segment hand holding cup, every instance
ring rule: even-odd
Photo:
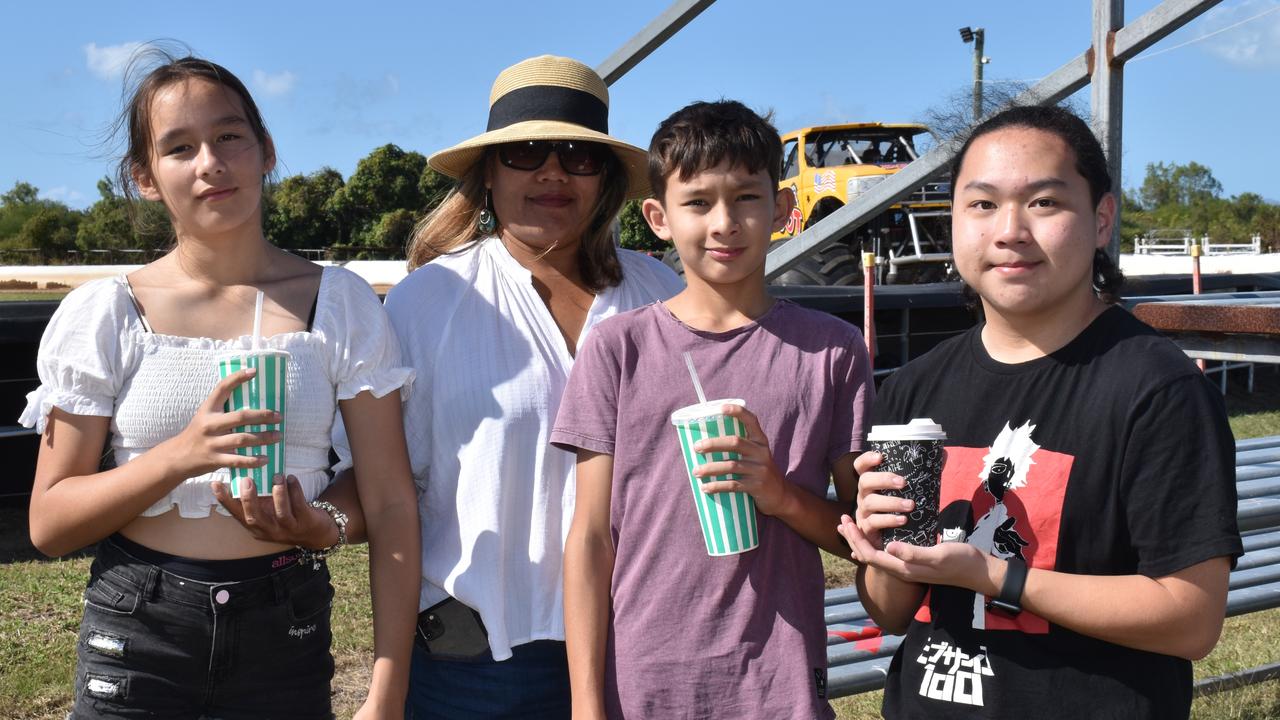
[[[784,481],[773,460],[767,439],[757,417],[742,405],[726,404],[721,407],[724,415],[738,420],[744,428],[746,435],[729,435],[699,440],[692,448],[702,455],[727,454],[729,459],[709,462],[701,465],[693,472],[698,478],[707,478],[729,475],[734,479],[707,481],[701,486],[704,493],[743,492],[753,497],[758,511],[771,516],[779,511],[786,496]]]
[[[903,478],[893,473],[875,470],[883,462],[883,455],[875,450],[862,453],[855,461],[855,470],[858,474],[857,496],[852,521],[869,544],[876,549],[882,549],[885,544],[882,540],[882,532],[887,529],[902,527],[907,521],[906,514],[914,510],[914,500],[885,494],[902,490],[907,485]]]
[[[875,501],[872,511],[901,513],[904,520],[895,526],[877,523],[884,543],[899,541],[923,547],[936,545],[942,472],[946,455],[944,444],[946,436],[941,426],[926,418],[917,418],[904,425],[875,425],[867,437],[872,449],[880,455],[881,474],[889,473],[896,477],[892,481],[886,478],[867,478],[868,488],[898,500],[897,505]],[[859,480],[860,494],[863,481]]]
[[[241,484],[239,498],[234,498],[224,483],[212,484],[213,493],[221,505],[257,540],[314,549],[329,547],[338,539],[338,529],[328,512],[309,505],[296,477],[290,476],[286,478],[276,478],[270,495],[258,496],[255,484],[250,478],[237,479]]]
[[[183,431],[155,448],[164,448],[173,466],[173,474],[183,479],[197,476],[224,467],[249,469],[261,467],[267,461],[264,456],[238,454],[243,450],[272,444],[281,440],[280,431],[265,428],[257,431],[236,430],[248,426],[273,426],[281,421],[280,413],[267,409],[246,409],[224,412],[224,404],[234,391],[254,377],[257,370],[250,368],[229,375],[218,382]]]
[[[712,556],[729,556],[753,550],[759,543],[755,498],[740,487],[739,473],[732,469],[764,469],[743,464],[738,450],[727,451],[709,450],[705,453],[696,449],[701,442],[712,442],[715,448],[721,443],[738,444],[736,439],[747,434],[747,426],[735,415],[725,412],[725,407],[731,405],[741,407],[745,404],[739,399],[702,402],[674,411],[670,419],[676,430],[692,492],[701,532],[708,554]],[[714,487],[714,492],[703,491],[707,485]],[[758,458],[753,447],[746,448]]]
[[[257,446],[237,448],[237,454],[266,458],[251,465],[229,464],[233,496],[240,497],[241,478],[252,478],[258,495],[265,495],[271,493],[273,478],[285,474],[285,443],[283,438],[289,353],[281,350],[255,348],[248,351],[235,352],[219,360],[217,370],[220,377],[229,377],[249,367],[256,370],[249,380],[233,389],[225,399],[224,408],[228,414],[247,409],[275,411],[278,425],[272,429],[279,431],[274,441]],[[250,426],[237,428],[238,431],[260,431],[267,428]]]

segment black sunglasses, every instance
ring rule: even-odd
[[[523,171],[535,171],[543,165],[552,151],[556,152],[560,165],[567,174],[581,176],[592,176],[600,174],[612,153],[604,145],[592,142],[564,140],[556,141],[533,140],[529,141],[506,143],[498,146],[498,157],[501,163],[507,167]]]

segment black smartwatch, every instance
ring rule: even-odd
[[[1007,566],[1006,575],[999,596],[988,601],[986,605],[987,610],[998,611],[1011,616],[1017,616],[1022,610],[1021,601],[1028,572],[1027,566],[1024,560],[1015,556],[1007,559]]]

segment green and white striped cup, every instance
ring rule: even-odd
[[[707,551],[710,556],[724,556],[742,553],[756,548],[759,543],[756,508],[754,498],[744,492],[704,493],[700,484],[707,482],[736,479],[733,474],[700,478],[694,476],[694,471],[704,463],[739,459],[739,454],[730,452],[702,454],[693,451],[691,447],[701,439],[731,435],[745,436],[745,427],[736,419],[721,413],[721,407],[727,403],[746,407],[740,398],[711,401],[679,409],[672,413],[671,420],[677,431]]]
[[[283,438],[285,427],[286,382],[289,353],[278,350],[260,350],[256,352],[247,350],[220,359],[218,363],[218,376],[223,379],[245,368],[257,368],[258,372],[254,377],[234,389],[223,407],[226,412],[244,409],[269,409],[278,411],[283,418],[278,425],[251,425],[234,428],[236,432],[259,432],[276,429],[282,433],[281,440],[268,445],[235,449],[238,455],[266,455],[270,459],[266,465],[253,468],[231,468],[231,490],[233,497],[240,497],[241,478],[253,478],[259,496],[270,494],[274,477],[285,474],[285,446]]]

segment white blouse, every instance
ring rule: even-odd
[[[573,513],[575,455],[551,446],[548,439],[573,360],[553,318],[532,284],[532,274],[513,258],[499,239],[491,237],[455,254],[442,256],[413,272],[390,291],[385,304],[407,359],[418,375],[413,395],[405,404],[405,428],[415,482],[418,486],[423,548],[421,610],[452,596],[481,613],[495,661],[510,658],[513,646],[537,640],[563,640],[562,549]],[[684,288],[680,279],[661,263],[637,252],[618,250],[625,280],[595,296],[578,342],[579,348],[597,322],[621,312],[669,297]],[[334,444],[342,460],[337,469],[351,465],[339,422]]]
[[[72,414],[110,417],[111,444],[117,465],[122,465],[183,430],[217,383],[217,358],[252,345],[248,335],[231,341],[150,333],[136,310],[124,276],[94,280],[67,294],[44,331],[36,361],[41,385],[29,395],[20,423],[43,433],[53,406]],[[367,389],[379,397],[399,388],[406,394],[414,371],[401,365],[399,345],[375,293],[361,277],[336,266],[323,269],[312,329],[263,338],[262,346],[291,353],[286,384],[285,444],[287,472],[297,477],[308,500],[313,499],[330,483],[327,467],[330,436],[338,400],[348,399]],[[227,514],[212,494],[211,483],[229,481],[227,468],[187,479],[142,514],[155,517],[175,507],[184,518],[207,517],[212,510]]]

